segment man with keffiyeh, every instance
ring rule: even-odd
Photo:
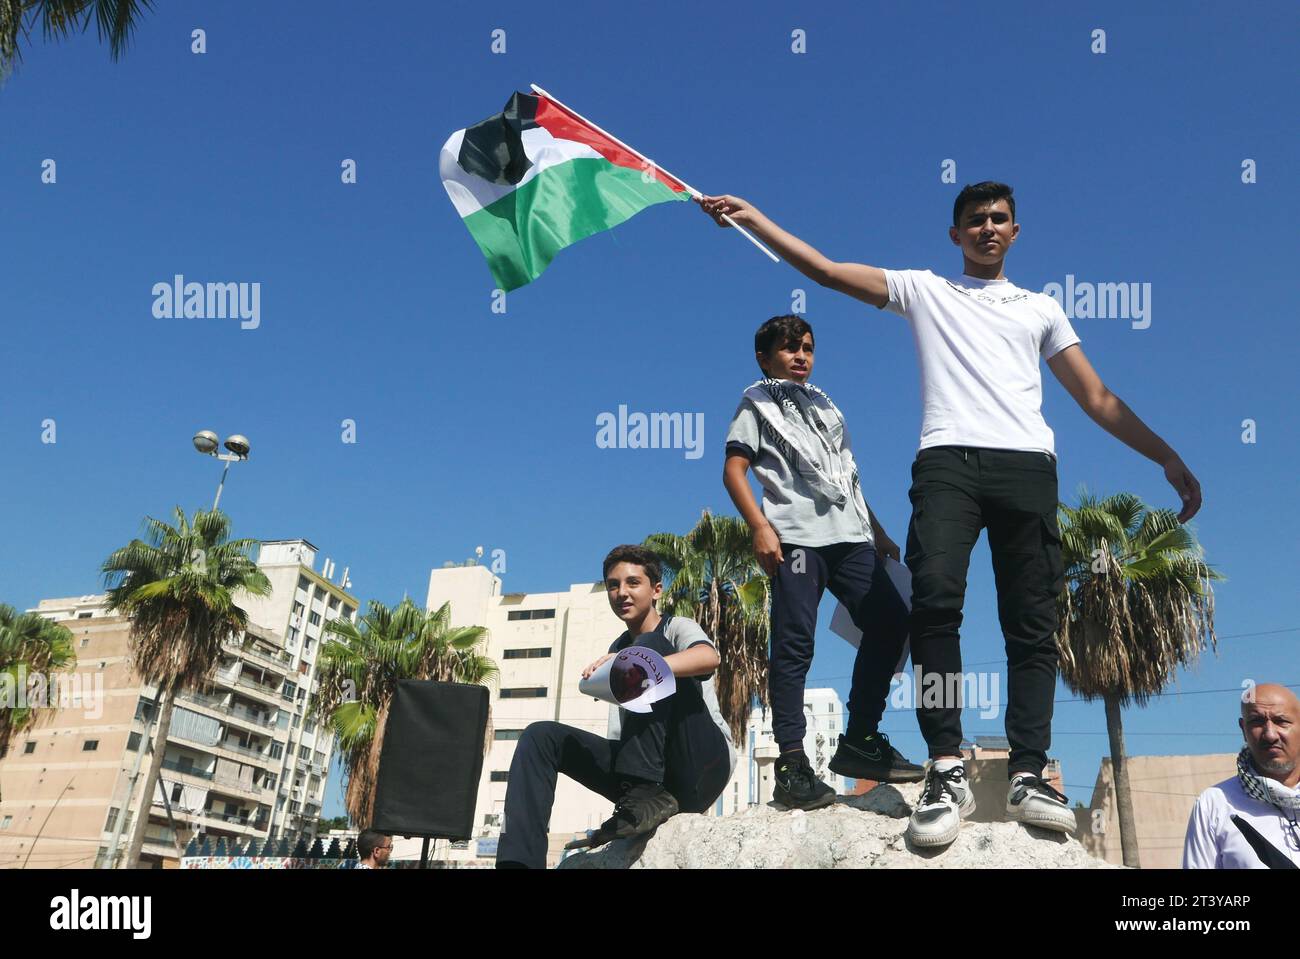
[[[774,799],[789,808],[814,809],[835,802],[835,791],[817,777],[805,753],[804,685],[813,652],[818,603],[827,588],[843,603],[863,636],[856,657],[848,705],[848,725],[828,766],[834,774],[889,783],[919,781],[925,770],[903,758],[878,729],[890,683],[908,636],[908,606],[885,570],[884,557],[898,560],[899,550],[865,504],[843,415],[825,392],[808,382],[813,367],[814,341],[811,326],[801,317],[789,315],[768,319],[755,334],[755,357],[765,377],[746,389],[727,434],[724,485],[753,533],[755,558],[771,579],[771,648],[769,658],[769,691],[774,733],[780,752],[774,769]],[[745,476],[751,468],[764,489],[761,512]]]
[[[1187,827],[1183,868],[1269,868],[1300,869],[1300,701],[1291,689],[1274,683],[1252,686],[1243,697],[1240,724],[1246,744],[1237,758],[1238,775],[1208,788],[1198,797]]]

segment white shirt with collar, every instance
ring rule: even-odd
[[[1246,793],[1238,778],[1234,776],[1205,790],[1197,799],[1188,824],[1184,848],[1183,869],[1255,869],[1268,868],[1260,859],[1231,819],[1234,814],[1243,819],[1273,846],[1300,867],[1300,811],[1282,809],[1259,801]]]

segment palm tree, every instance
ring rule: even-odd
[[[769,581],[754,558],[751,532],[739,517],[715,517],[706,509],[697,525],[684,537],[669,533],[651,534],[642,544],[661,558],[667,583],[661,602],[661,612],[693,618],[717,645],[721,661],[714,681],[720,711],[731,731],[734,743],[741,744],[755,700],[766,707],[769,633]]]
[[[112,553],[102,566],[109,610],[129,617],[133,669],[144,682],[158,687],[152,711],[158,721],[141,809],[137,815],[124,863],[129,869],[138,863],[149,819],[149,809],[157,787],[176,691],[207,688],[220,659],[223,641],[247,629],[247,614],[234,603],[235,594],[242,591],[254,596],[269,596],[272,584],[250,557],[258,542],[252,539],[229,540],[230,520],[223,512],[197,510],[191,522],[180,507],[175,508],[175,526],[148,516],[145,521],[147,541],[137,539]]]
[[[7,76],[21,59],[20,38],[25,42],[34,26],[39,22],[44,37],[60,39],[87,29],[93,19],[100,40],[108,39],[112,59],[117,61],[125,50],[143,10],[152,10],[154,0],[0,0],[0,77]]]
[[[372,822],[375,790],[386,722],[398,680],[427,680],[486,685],[498,676],[498,665],[479,650],[487,630],[481,626],[451,628],[449,602],[434,612],[423,610],[407,597],[393,609],[373,599],[359,624],[340,618],[327,623],[325,633],[333,636],[322,644],[318,664],[319,690],[312,709],[314,715],[331,726],[337,734],[346,781],[344,804],[352,823],[367,827]],[[483,748],[492,737],[490,728]]]
[[[6,752],[16,735],[31,727],[38,720],[41,704],[16,698],[19,692],[26,689],[29,676],[38,674],[45,677],[49,704],[57,708],[53,695],[53,673],[73,669],[76,665],[72,633],[65,627],[33,613],[19,613],[10,605],[0,604],[0,690],[5,690],[5,699],[0,701],[0,756]],[[14,702],[7,701],[11,692],[15,697]]]
[[[1060,667],[1063,682],[1086,700],[1103,699],[1109,737],[1124,866],[1140,866],[1123,737],[1121,709],[1131,704],[1143,706],[1174,680],[1177,668],[1193,664],[1206,646],[1216,647],[1211,581],[1224,578],[1206,564],[1194,534],[1168,510],[1150,510],[1134,495],[1122,492],[1100,500],[1081,489],[1077,507],[1060,506],[1062,550],[1066,583],[1058,598]]]

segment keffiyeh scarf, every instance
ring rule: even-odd
[[[861,492],[858,471],[852,453],[832,438],[831,424],[839,425],[843,437],[844,417],[824,391],[812,385],[768,378],[752,384],[744,394],[754,405],[760,416],[763,434],[780,452],[794,472],[798,472],[814,490],[839,508],[852,500],[868,538],[872,537],[870,515]],[[832,466],[832,473],[823,468],[823,457],[816,451],[821,448]]]
[[[1285,810],[1300,810],[1300,790],[1290,788],[1277,781],[1261,775],[1256,771],[1250,755],[1249,748],[1243,747],[1237,758],[1238,777],[1245,792],[1253,798],[1263,803]]]

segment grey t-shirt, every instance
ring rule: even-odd
[[[838,507],[818,494],[786,459],[782,451],[771,439],[763,425],[761,416],[752,401],[743,397],[726,435],[726,451],[728,455],[741,455],[750,460],[754,474],[763,488],[762,511],[784,544],[819,546],[841,543],[874,541],[871,530],[858,513],[851,498]],[[831,441],[841,448],[851,449],[848,430],[841,420],[830,424]],[[831,453],[819,446],[815,452],[822,458],[821,467],[828,472],[834,472]],[[808,402],[803,394],[795,390],[795,399],[802,405]]]
[[[664,635],[677,652],[683,652],[701,643],[717,647],[695,621],[681,616],[671,616],[664,630]],[[737,757],[728,726],[720,711],[713,682],[713,674],[676,680],[680,682],[699,681],[702,698],[712,720],[722,733],[727,745],[729,757],[729,776],[734,772]],[[608,738],[615,740],[620,738],[624,710],[620,707],[611,705]],[[626,636],[626,632],[611,645],[609,652],[613,653]]]

